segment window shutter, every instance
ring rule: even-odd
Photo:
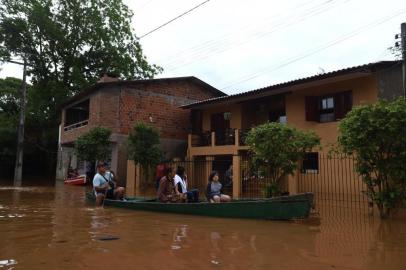
[[[319,121],[318,106],[318,97],[312,96],[306,96],[305,99],[305,111],[306,121],[314,121],[318,122]]]
[[[334,106],[335,120],[339,120],[345,117],[345,116],[352,108],[352,92],[350,91],[345,91],[347,92],[343,92],[337,93],[334,97]]]

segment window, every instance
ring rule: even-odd
[[[319,159],[318,152],[309,152],[311,153],[306,153],[302,163],[301,173],[318,173],[319,171]]]
[[[340,119],[344,118],[347,113],[352,109],[352,91],[347,91],[345,92],[341,92],[326,96],[309,96],[305,97],[305,101],[306,121],[313,121],[322,123],[340,120]]]
[[[331,97],[322,97],[320,98],[319,111],[319,122],[323,123],[324,122],[330,122],[335,121],[334,106],[334,97],[330,96]]]
[[[286,116],[286,112],[283,110],[279,110],[281,111],[270,111],[269,114],[269,121],[272,122],[276,122],[284,124],[286,124],[287,119]]]
[[[279,123],[284,124],[288,123],[287,122],[287,118],[284,114],[284,116],[280,116],[279,119]]]

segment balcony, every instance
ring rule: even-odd
[[[238,154],[238,150],[249,150],[248,146],[245,146],[244,141],[246,135],[246,131],[242,131],[238,129],[229,129],[223,132],[219,132],[209,131],[198,134],[189,134],[188,139],[188,144],[189,154],[193,156],[198,155],[219,155]]]
[[[79,122],[69,125],[70,126],[65,126],[64,129],[65,132],[68,131],[81,127],[88,125],[88,122],[90,121],[86,120],[84,121]]]

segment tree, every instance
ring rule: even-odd
[[[261,125],[254,128],[249,131],[246,140],[246,142],[253,154],[252,160],[254,167],[259,169],[267,174],[271,180],[271,184],[270,188],[275,190],[279,186],[279,182],[286,176],[295,172],[299,161],[304,158],[305,153],[315,147],[320,146],[320,138],[313,132],[308,132],[300,131],[294,128],[278,123],[272,123],[274,122]]]
[[[121,0],[91,0],[87,1],[75,0],[66,1],[58,0],[0,0],[0,62],[15,58],[26,58],[28,65],[28,73],[31,77],[32,87],[28,94],[28,104],[30,111],[27,115],[26,125],[34,128],[36,136],[32,138],[39,147],[48,153],[55,152],[58,136],[59,112],[60,106],[69,98],[83,89],[96,82],[102,73],[112,73],[123,79],[152,78],[163,69],[159,67],[148,63],[132,27],[131,22],[133,14]],[[55,169],[55,156],[50,154],[48,164]],[[30,132],[29,128],[25,129]]]
[[[341,149],[340,150],[347,154],[354,154],[356,161],[356,169],[366,184],[368,189],[366,193],[369,198],[376,204],[379,210],[381,218],[385,218],[389,216],[392,209],[397,207],[406,197],[406,172],[405,168],[406,160],[406,103],[404,98],[400,98],[392,102],[380,101],[375,104],[356,107],[339,123],[339,137],[338,142]]]
[[[158,129],[154,127],[148,125],[144,123],[136,123],[133,128],[128,137],[128,150],[129,158],[135,162],[136,164],[140,164],[143,170],[146,174],[147,180],[149,176],[149,170],[160,162],[162,155],[162,153],[159,147],[160,142],[159,133]]]
[[[111,146],[109,139],[111,134],[111,130],[106,128],[100,127],[95,127],[88,132],[84,134],[77,139],[75,143],[75,152],[78,157],[82,160],[91,161],[102,160],[106,160],[109,156],[111,150],[110,146]]]
[[[4,79],[0,79],[0,150],[0,161],[2,165],[2,169],[3,173],[10,174],[15,161],[16,147],[17,126],[18,120],[18,108],[19,90],[22,84],[22,81],[18,79],[9,77]]]

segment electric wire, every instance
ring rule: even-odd
[[[210,1],[211,0],[207,0],[203,2],[183,13],[179,15],[165,23],[153,29],[139,37],[138,39],[141,39],[151,34],[167,25],[176,20],[186,15],[196,9],[200,7]]]
[[[241,31],[247,30],[251,27],[257,27],[258,21],[253,24],[248,24],[238,29],[237,31],[225,34],[220,35],[193,46],[174,53],[177,56],[171,56],[158,60],[159,63],[167,64],[171,62],[171,60],[176,59],[178,54],[183,56],[187,53],[197,53],[206,49],[210,49],[214,45],[218,44],[224,40],[228,39],[234,35],[241,33]],[[311,0],[288,10],[291,11],[292,9],[296,11],[304,6],[319,0]],[[271,22],[264,21],[264,23],[271,23],[274,21],[278,21],[277,19],[285,14],[281,13],[281,12],[271,16],[272,18]],[[283,20],[284,18],[280,19]],[[322,1],[325,2],[327,1]]]
[[[268,74],[281,68],[315,54],[327,49],[340,43],[353,37],[358,35],[363,32],[382,24],[396,17],[406,13],[406,9],[403,9],[392,14],[379,19],[368,24],[360,27],[353,31],[344,35],[317,48],[310,50],[307,52],[296,56],[276,66],[269,67],[261,70],[252,74],[245,76],[245,78],[235,81],[229,83],[225,86],[219,89],[222,90],[230,88],[234,86],[251,80],[261,76],[265,74]]]
[[[184,56],[184,59],[179,62],[171,63],[166,68],[167,71],[173,71],[184,67],[196,62],[207,59],[207,58],[240,46],[271,34],[277,31],[308,19],[325,12],[335,7],[333,4],[333,6],[321,7],[305,11],[305,13],[298,17],[296,16],[290,21],[283,20],[265,32],[256,33],[249,39],[244,39],[239,42],[234,44],[231,44],[223,49],[215,44],[206,49],[210,52],[200,55],[196,55]],[[330,0],[323,3],[334,3],[334,0]],[[352,0],[348,0],[343,2],[344,4]],[[165,66],[164,63],[160,65]]]

